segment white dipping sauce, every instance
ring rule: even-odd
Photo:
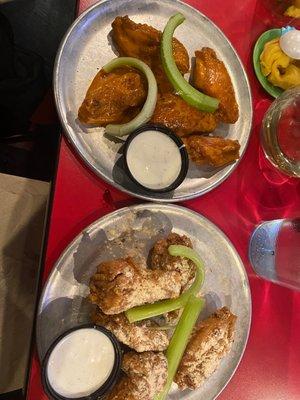
[[[115,353],[113,345],[109,338],[103,333],[98,330],[89,328],[83,328],[72,332],[61,340],[55,347],[51,353],[48,361],[46,374],[51,387],[59,394],[67,398],[77,398],[90,395],[101,387],[108,378],[112,371],[115,359]]]
[[[167,187],[175,181],[181,171],[182,161],[180,151],[175,142],[167,135],[161,132],[153,130],[149,130],[139,134],[133,139],[129,145],[126,158],[128,167],[132,175],[139,183],[148,188],[153,189],[162,189]]]

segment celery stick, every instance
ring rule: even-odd
[[[188,300],[191,295],[197,294],[203,285],[204,277],[205,276],[203,263],[196,252],[192,249],[188,247],[180,245],[171,245],[168,249],[170,255],[175,256],[179,256],[187,258],[191,260],[196,266],[196,275],[193,283],[190,288],[178,297],[174,299],[163,300],[152,304],[148,304],[140,306],[135,307],[126,311],[125,313],[130,323],[136,322],[163,314],[184,307]]]
[[[181,97],[190,105],[200,110],[207,112],[214,112],[218,107],[220,101],[215,98],[208,96],[197,90],[187,82],[181,74],[175,62],[173,55],[173,47],[172,42],[174,31],[186,18],[181,13],[177,13],[170,18],[163,32],[161,43],[161,59],[164,70],[170,82],[179,95]]]
[[[147,98],[141,111],[135,118],[128,122],[123,124],[110,124],[105,127],[105,132],[113,136],[119,136],[119,137],[127,135],[143,124],[149,121],[154,111],[156,105],[157,97],[157,83],[154,75],[152,71],[147,64],[142,61],[132,57],[119,57],[112,60],[104,66],[103,65],[103,70],[108,73],[114,69],[119,67],[128,66],[136,68],[140,70],[145,76],[148,82],[148,91]]]
[[[194,326],[201,311],[205,303],[204,299],[195,297],[196,296],[192,295],[186,304],[180,319],[172,337],[170,343],[166,352],[168,363],[168,376],[166,384],[162,392],[161,392],[155,396],[155,400],[165,400],[167,396],[171,386],[177,370],[187,345]]]
[[[183,307],[186,303],[186,297],[182,298],[183,294],[177,298],[173,299],[163,300],[152,304],[148,304],[140,306],[135,307],[126,311],[125,314],[130,323],[139,321],[160,315],[164,314],[168,312],[176,310]]]

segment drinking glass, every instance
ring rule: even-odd
[[[300,291],[300,217],[293,219],[278,219],[261,223],[254,231],[250,240],[249,251],[249,259],[256,273],[260,276],[275,283]]]
[[[261,134],[261,138],[262,146],[266,156],[272,164],[282,172],[290,176],[300,177],[300,86],[284,91],[272,104],[266,113],[263,120]]]

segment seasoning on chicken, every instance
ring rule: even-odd
[[[118,68],[108,74],[102,70],[98,72],[91,84],[87,92],[84,100],[78,111],[78,117],[80,121],[86,124],[104,126],[108,124],[124,123],[129,121],[137,115],[145,101],[147,94],[147,85],[143,76],[137,71],[133,69],[124,67],[126,68]]]
[[[130,323],[123,313],[115,315],[106,315],[98,308],[92,316],[92,320],[95,324],[103,326],[114,334],[119,341],[138,352],[153,351],[164,351],[168,347],[169,341],[167,332],[162,330],[156,329],[159,326],[154,322],[150,320],[143,321],[136,323]]]
[[[89,300],[93,303],[98,305],[105,314],[117,314],[139,305],[155,302],[159,300],[178,297],[181,289],[181,277],[178,271],[174,271],[153,270],[142,268],[136,265],[131,258],[127,258],[104,262],[99,265],[96,272],[92,277],[90,281],[90,291]]]
[[[218,59],[214,50],[205,47],[201,50],[195,52],[196,60],[195,59],[194,80],[194,86],[199,90],[210,96],[217,98],[220,102],[219,107],[215,114],[219,121],[233,124],[238,120],[239,114],[238,104],[237,104],[233,87],[230,77],[223,62]]]
[[[233,340],[235,326],[236,316],[232,314],[227,307],[224,307],[200,323],[193,334],[188,344],[175,377],[175,381],[181,390],[188,388],[193,389],[199,388],[206,378],[210,377],[220,364],[221,360],[230,350]]]
[[[233,162],[239,158],[239,153],[240,145],[237,140],[226,139],[221,137],[213,137],[197,135],[192,135],[182,138],[185,145],[190,158],[194,162],[198,165],[210,165],[216,167],[221,167],[229,164]]]
[[[217,122],[214,114],[203,112],[189,105],[180,97],[171,93],[159,96],[154,113],[151,119],[151,122],[164,125],[173,130],[179,137],[198,132],[211,132],[215,130],[217,126]]]
[[[112,24],[112,34],[113,40],[119,52],[120,56],[128,56],[137,58],[143,61],[150,66],[157,80],[159,90],[161,93],[172,92],[173,89],[166,76],[163,69],[160,56],[160,42],[162,33],[153,27],[146,24],[135,23],[127,16],[121,17],[119,16],[115,18]],[[189,57],[185,48],[175,37],[173,40],[173,54],[177,67],[183,75],[189,71]]]
[[[167,359],[163,353],[145,352],[139,354],[132,352],[124,354],[122,368],[125,374],[113,389],[106,400],[153,400],[155,395],[161,391],[166,383],[168,371]]]
[[[171,245],[181,245],[193,248],[191,240],[186,236],[171,232],[166,238],[158,240],[153,247],[151,251],[151,258],[150,262],[151,268],[157,270],[172,271],[176,271],[180,274],[181,280],[181,285],[183,289],[195,276],[195,267],[192,261],[186,259],[182,257],[175,257],[170,255],[167,248]]]

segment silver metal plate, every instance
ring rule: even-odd
[[[237,367],[244,351],[249,333],[251,314],[251,300],[248,279],[241,260],[233,246],[225,235],[213,224],[204,217],[185,208],[169,205],[146,204],[118,210],[97,221],[84,230],[68,247],[57,262],[44,288],[40,301],[37,319],[37,345],[39,357],[42,360],[48,348],[55,338],[68,329],[79,324],[88,322],[92,307],[85,299],[89,292],[88,286],[89,280],[100,261],[127,255],[135,256],[142,253],[145,260],[150,249],[155,241],[160,237],[166,236],[171,230],[190,237],[196,250],[204,260],[206,271],[206,278],[202,292],[206,299],[206,306],[199,318],[203,319],[220,307],[227,305],[238,318],[234,344],[229,354],[223,359],[219,368],[205,383],[200,390],[179,392],[176,388],[169,397],[170,400],[181,399],[187,400],[198,399],[213,400],[226,385]]]
[[[117,188],[137,197],[149,200],[165,202],[174,202],[194,198],[211,190],[227,178],[237,165],[237,163],[222,169],[204,167],[200,168],[191,162],[186,180],[174,191],[164,194],[150,194],[145,192],[128,179],[120,163],[122,140],[113,141],[104,135],[104,128],[87,128],[78,121],[77,114],[80,105],[92,80],[102,66],[116,56],[110,36],[111,24],[116,16],[128,14],[135,22],[146,23],[162,30],[171,15],[177,12],[182,12],[187,19],[176,31],[176,36],[186,47],[190,56],[194,56],[194,51],[205,46],[211,47],[216,51],[219,58],[225,63],[233,83],[240,112],[239,121],[233,125],[221,124],[214,133],[232,139],[238,139],[241,145],[240,156],[244,154],[250,134],[252,119],[252,106],[250,88],[245,71],[233,47],[221,31],[205,16],[191,7],[177,0],[129,0],[125,1],[113,0],[106,0],[94,5],[79,17],[70,28],[63,41],[57,56],[54,74],[54,89],[57,107],[60,118],[67,136],[79,155],[95,173]]]

